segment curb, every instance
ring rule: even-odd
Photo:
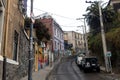
[[[116,74],[112,73],[110,73],[106,72],[105,67],[101,66],[100,65],[100,70],[104,73],[106,73],[102,75],[109,80],[120,80],[120,77],[116,77]]]
[[[52,69],[46,76],[45,80],[49,80],[48,79],[52,73],[53,69],[52,67]]]
[[[61,59],[59,59],[56,63],[56,65],[54,62],[54,65],[50,72],[47,74],[45,80],[49,80],[50,75],[51,75],[54,70],[58,65],[60,63]]]
[[[104,72],[106,72],[105,67],[101,66],[100,65],[100,70]]]

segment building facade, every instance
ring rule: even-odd
[[[24,20],[26,12],[27,0],[0,0],[0,31],[0,66],[0,80],[1,80],[3,79],[2,75],[4,74],[5,76],[6,80],[21,80],[19,79],[27,75],[28,65],[28,60],[29,44],[29,38],[28,40],[26,33],[25,35],[24,24]],[[5,57],[6,59],[6,65],[3,64]],[[4,72],[6,73],[5,75]]]
[[[113,6],[113,8],[115,11],[120,13],[120,0],[110,0],[109,3],[109,4]]]
[[[64,54],[64,42],[63,35],[64,33],[62,29],[58,23],[49,15],[48,14],[46,15],[45,13],[45,15],[41,17],[40,21],[49,29],[49,34],[51,35],[51,39],[49,44],[52,46],[50,47],[51,51],[55,54],[56,57],[60,55]]]
[[[84,42],[83,35],[80,33],[72,31],[64,31],[64,39],[68,44],[72,44],[72,47],[73,49],[76,53],[82,50],[83,48],[84,50]]]
[[[54,27],[53,25],[53,30],[54,34],[53,35],[54,47],[54,51],[58,53],[58,55],[61,54],[65,53],[64,52],[64,41],[63,34],[64,36],[63,31],[60,26],[56,21],[53,21]]]

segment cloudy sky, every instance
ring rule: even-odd
[[[77,30],[81,32],[82,28],[81,29],[76,27],[84,24],[83,23],[83,22],[79,20],[76,20],[76,18],[83,18],[83,16],[82,15],[86,13],[86,9],[88,5],[89,7],[90,3],[85,3],[86,0],[34,0],[34,11],[33,11],[35,16],[42,14],[46,12],[47,12],[55,19],[58,24],[60,24],[62,29],[66,31],[71,31],[71,30],[75,31]],[[30,14],[29,15],[30,10],[30,0],[28,0],[28,17]],[[104,2],[106,2],[109,0],[104,0]],[[90,1],[94,1],[96,0],[92,0]]]

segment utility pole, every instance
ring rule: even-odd
[[[31,22],[30,31],[30,35],[29,39],[30,41],[30,45],[29,50],[30,48],[29,55],[29,61],[28,74],[28,80],[32,80],[32,64],[33,60],[32,62],[33,58],[32,60],[33,50],[33,35],[32,37],[33,25],[34,21],[33,16],[33,0],[31,0],[31,8],[30,12]]]
[[[75,20],[79,20],[83,19],[84,21],[84,26],[81,27],[83,27],[83,31],[84,39],[85,45],[84,43],[86,55],[88,55],[88,45],[87,34],[86,29],[85,18],[78,18]],[[83,16],[84,16],[84,15],[83,14]]]
[[[100,5],[101,3],[101,1],[99,1],[98,4],[99,10],[100,20],[101,30],[101,34],[103,46],[104,56],[106,69],[107,73],[109,70],[109,68],[108,59],[106,55],[107,51],[107,49],[105,37],[104,27],[103,22],[102,14]]]
[[[88,44],[87,33],[86,28],[85,19],[84,17],[84,21],[85,33],[85,41],[86,45],[85,43],[86,51],[86,55],[89,55],[88,50]]]
[[[99,12],[100,19],[101,33],[102,41],[103,47],[104,57],[106,70],[108,73],[109,69],[109,65],[107,55],[106,57],[107,52],[107,48],[106,44],[105,35],[104,28],[102,15],[101,6],[100,6],[102,1],[100,1],[98,2]],[[88,3],[93,3],[95,2],[87,1],[85,2]]]

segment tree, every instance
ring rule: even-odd
[[[88,15],[87,18],[87,22],[90,27],[90,32],[94,35],[95,35],[100,32],[101,28],[100,30],[100,18],[99,13],[98,2],[94,2],[96,3],[92,3],[89,7],[87,7],[86,11],[88,12],[87,15]],[[113,9],[111,6],[108,6],[100,9],[103,9],[101,10],[103,15],[102,18],[103,16],[103,21],[105,29],[106,32],[110,30],[112,27],[113,29],[113,26],[115,22],[118,17],[118,15]]]
[[[40,41],[45,41],[50,40],[50,38],[49,29],[45,27],[45,26],[42,22],[41,23],[39,19],[36,20],[34,25],[36,29],[36,33],[37,37]]]
[[[88,25],[90,26],[90,31],[93,35],[99,32],[100,32],[100,26],[99,15],[98,2],[94,2],[96,3],[92,3],[89,7],[87,7],[86,11],[88,12],[86,17]]]
[[[107,7],[102,8],[103,20],[104,25],[104,29],[106,33],[105,32],[106,39],[107,49],[109,52],[110,50],[112,54],[111,61],[111,62],[113,66],[118,66],[118,67],[120,66],[116,65],[120,59],[119,55],[120,56],[119,52],[120,54],[120,39],[119,41],[120,37],[120,23],[119,23],[120,21],[119,14],[115,12],[111,6],[107,6]],[[90,6],[87,8],[88,13],[86,14],[88,14],[87,18],[87,22],[90,27],[90,33],[93,34],[89,36],[89,50],[91,50],[92,54],[96,56],[98,56],[99,60],[100,58],[101,63],[104,63],[104,58],[102,44],[101,36],[100,32],[101,28],[100,30],[99,15],[98,4],[97,2],[95,3],[94,3]],[[116,69],[118,69],[117,67]]]
[[[36,35],[38,40],[38,44],[40,44],[41,41],[47,42],[47,40],[50,40],[51,35],[49,33],[49,29],[47,28],[46,27],[41,21],[40,23],[40,19],[36,19],[34,25],[35,30],[36,28]],[[25,21],[25,25],[26,27],[30,27],[31,22],[30,18],[26,18]]]

